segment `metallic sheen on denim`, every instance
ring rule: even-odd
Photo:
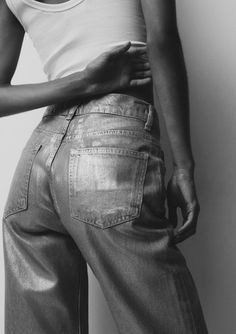
[[[33,132],[24,149],[15,172],[4,212],[3,229],[6,282],[5,303],[5,334],[88,334],[88,290],[87,263],[99,282],[111,311],[120,334],[206,334],[207,330],[195,286],[183,255],[173,243],[173,228],[165,214],[165,168],[163,151],[160,146],[160,135],[157,111],[153,106],[142,100],[123,94],[113,94],[102,96],[75,106],[48,106],[42,119]]]

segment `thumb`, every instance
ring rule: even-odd
[[[123,54],[130,48],[131,44],[131,42],[129,41],[121,45],[116,46],[111,49],[109,53],[110,53],[110,58],[115,58]]]

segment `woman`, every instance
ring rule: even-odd
[[[195,232],[199,208],[193,179],[194,161],[192,155],[189,135],[187,82],[181,46],[176,25],[175,2],[159,0],[70,0],[66,2],[53,0],[7,0],[8,7],[1,1],[0,51],[8,49],[7,56],[1,56],[1,109],[5,115],[48,105],[42,121],[36,128],[24,149],[14,176],[5,209],[3,226],[6,275],[6,334],[49,333],[88,333],[87,262],[91,267],[102,288],[120,334],[174,334],[207,333],[206,327],[196,289],[183,256],[175,245]],[[19,54],[24,31],[28,32],[41,58],[49,83],[12,87],[10,83]],[[173,153],[174,171],[168,187],[169,220],[165,215],[164,161],[160,141],[158,109],[163,111]],[[182,208],[184,225],[175,233],[177,206]],[[105,52],[127,40],[137,47],[127,55],[129,44],[117,47],[110,56]],[[153,77],[153,87],[150,81],[150,72],[143,53],[146,43]],[[140,52],[137,45],[143,45]]]

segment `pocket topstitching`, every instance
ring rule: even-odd
[[[70,207],[71,217],[75,219],[95,226],[101,228],[106,228],[129,221],[139,216],[141,208],[143,196],[143,188],[148,158],[148,154],[146,153],[123,148],[105,147],[91,147],[93,148],[71,149],[69,163],[69,187]]]

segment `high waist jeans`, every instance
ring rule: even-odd
[[[173,242],[173,227],[165,215],[165,168],[163,152],[160,146],[160,136],[157,110],[145,101],[123,94],[109,94],[72,106],[48,106],[42,119],[33,132],[23,151],[14,175],[4,212],[3,227],[6,285],[5,290],[5,334],[88,334],[88,292],[87,263],[99,282],[120,334],[206,334],[207,331],[197,292],[183,255]]]

